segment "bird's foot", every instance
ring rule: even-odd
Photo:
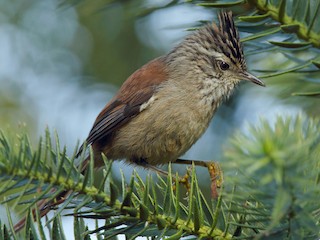
[[[210,162],[204,161],[186,160],[180,159],[176,159],[178,160],[172,163],[179,164],[186,164],[198,166],[205,167],[207,168],[210,176],[211,182],[211,192],[212,198],[217,199],[219,196],[218,189],[221,188],[223,181],[223,173],[219,164],[219,163],[211,161]],[[189,167],[185,176],[181,178],[181,182],[180,180],[179,182],[185,185],[188,191],[188,187],[190,187],[189,179],[191,175],[190,176],[191,171]]]

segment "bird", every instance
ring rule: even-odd
[[[76,157],[84,154],[88,146],[92,147],[94,166],[99,167],[104,165],[102,155],[106,156],[108,160],[124,160],[128,163],[150,168],[172,162],[189,162],[179,159],[204,133],[218,108],[225,99],[229,98],[236,87],[242,81],[248,81],[261,86],[265,86],[263,81],[248,72],[239,33],[235,25],[231,11],[221,11],[218,15],[219,23],[212,22],[194,31],[168,53],[149,62],[136,71],[125,81],[116,94],[106,105],[98,115],[86,139],[79,149]],[[53,200],[48,201],[42,200],[38,206],[40,210],[40,215],[43,216],[59,203],[63,202],[70,194],[70,191],[63,191]],[[79,167],[83,174],[86,170],[90,161],[89,155]],[[20,222],[15,226],[15,230],[20,230],[24,224],[25,220]]]
[[[101,154],[103,153],[108,159],[117,160],[123,159],[127,162],[147,167],[161,165],[171,162],[175,162],[182,155],[197,141],[207,128],[216,111],[223,101],[229,97],[237,85],[244,79],[264,87],[264,82],[248,72],[238,31],[234,23],[231,11],[223,11],[219,13],[219,26],[215,23],[209,24],[187,36],[183,41],[167,54],[150,61],[132,74],[123,84],[117,93],[103,109],[97,117],[85,142],[79,149],[77,157],[84,151],[84,146],[91,146],[94,154],[94,162],[96,167],[103,165]]]

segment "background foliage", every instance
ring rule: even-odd
[[[92,169],[83,177],[73,166],[75,159],[70,147],[64,148],[60,141],[63,137],[52,136],[48,130],[43,138],[39,140],[36,134],[25,133],[21,128],[15,138],[13,127],[4,127],[0,139],[0,175],[2,184],[0,191],[1,201],[7,212],[8,222],[1,224],[0,239],[70,239],[70,234],[62,221],[65,215],[73,216],[74,239],[111,239],[123,234],[130,240],[140,236],[159,238],[179,239],[183,237],[223,239],[235,238],[280,239],[317,239],[320,235],[320,204],[318,200],[320,195],[320,161],[319,96],[320,62],[319,47],[320,39],[320,0],[298,1],[241,1],[235,1],[168,1],[158,4],[142,1],[63,1],[59,7],[51,3],[51,11],[67,11],[61,23],[68,20],[68,24],[64,25],[64,38],[57,36],[50,41],[47,37],[48,27],[38,32],[24,25],[25,20],[41,19],[24,15],[23,21],[19,21],[19,12],[29,8],[28,3],[15,12],[4,7],[11,15],[10,19],[23,26],[31,40],[38,34],[43,41],[35,42],[45,50],[50,47],[59,61],[68,60],[54,69],[44,54],[41,65],[35,71],[34,78],[63,69],[64,79],[68,77],[84,86],[86,92],[90,84],[87,77],[73,78],[83,67],[81,76],[94,76],[99,82],[106,78],[109,83],[116,83],[116,79],[124,79],[135,69],[142,65],[144,61],[160,54],[161,50],[143,45],[134,32],[133,19],[143,19],[155,13],[179,6],[188,6],[204,8],[215,16],[215,12],[221,8],[232,9],[244,44],[249,67],[268,83],[269,93],[281,99],[288,105],[299,107],[304,113],[290,117],[285,115],[270,119],[262,119],[257,123],[236,132],[229,130],[231,137],[224,147],[220,158],[224,175],[224,182],[218,199],[211,199],[208,178],[203,181],[201,168],[190,172],[191,189],[188,195],[182,186],[173,183],[177,176],[169,166],[169,177],[143,175],[134,171],[111,170],[111,164],[106,160],[106,166],[98,180]],[[47,223],[41,221],[33,222],[30,212],[35,203],[42,198],[53,198],[57,195],[51,193],[52,186],[56,188],[56,193],[68,189],[75,193],[50,216]],[[2,91],[2,110],[15,109],[7,114],[0,114],[2,123],[19,120],[35,125],[30,110]],[[241,88],[218,115],[226,118],[229,123],[239,123],[228,115],[234,115],[240,93],[247,93]],[[26,227],[19,233],[12,232],[16,219],[11,219],[13,209],[20,216],[28,214]],[[90,34],[68,19],[75,15],[74,7],[83,25],[90,29]],[[15,84],[8,69],[1,68],[1,79],[12,80],[3,82]],[[83,42],[94,45],[91,53],[81,51]],[[105,20],[112,21],[110,32],[103,33]],[[204,22],[195,22],[181,29],[199,27]],[[22,89],[14,95],[25,101]],[[76,54],[64,51],[70,46],[75,49]],[[250,103],[263,96],[251,95]],[[95,220],[94,224],[88,227],[87,218]],[[64,86],[67,96],[71,94],[65,81]],[[44,7],[36,1],[29,1],[39,8]],[[65,97],[62,101],[70,101],[75,105],[71,98]],[[2,21],[2,29],[8,30],[7,25]],[[121,13],[125,21],[118,20]],[[64,64],[73,68],[61,68]],[[117,65],[117,71],[109,71]],[[23,71],[22,79],[29,71]],[[260,108],[266,107],[262,101]],[[29,61],[31,65],[39,62]],[[33,56],[30,51],[26,56]],[[119,45],[116,49],[115,42]]]

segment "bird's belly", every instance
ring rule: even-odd
[[[158,114],[155,114],[150,111],[144,111],[134,118],[126,125],[121,128],[115,135],[112,142],[112,148],[108,148],[104,151],[109,158],[116,159],[125,159],[132,162],[146,162],[152,165],[159,165],[174,161],[183,154],[196,142],[206,129],[211,118],[204,120],[191,113],[184,110],[178,109],[168,115],[165,109],[161,109],[159,105],[159,108],[153,108],[158,110]],[[169,118],[166,116],[172,116]]]

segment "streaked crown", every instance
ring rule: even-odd
[[[220,21],[219,29],[213,22],[211,28],[207,26],[209,32],[215,40],[217,44],[213,45],[216,47],[216,51],[219,51],[226,55],[235,65],[238,62],[242,67],[242,69],[246,69],[246,65],[245,63],[244,56],[238,30],[235,26],[232,15],[232,12],[221,12],[219,15],[219,23]]]
[[[215,23],[209,24],[190,35],[178,46],[169,53],[169,57],[175,57],[183,55],[190,56],[195,60],[201,57],[206,56],[216,58],[220,58],[223,53],[223,58],[227,57],[233,64],[239,66],[237,67],[243,70],[246,70],[246,65],[243,53],[242,46],[240,41],[239,34],[233,20],[231,11],[227,12],[220,12],[218,17],[219,19],[219,26]]]
[[[216,52],[221,53],[228,57],[233,64],[237,65],[244,70],[246,70],[246,65],[238,31],[234,23],[231,10],[228,12],[220,12],[219,17],[218,15],[219,21],[219,27],[214,23],[208,25],[204,28],[200,29],[197,34],[203,42],[204,46],[206,46],[207,50],[212,52],[213,56]]]

